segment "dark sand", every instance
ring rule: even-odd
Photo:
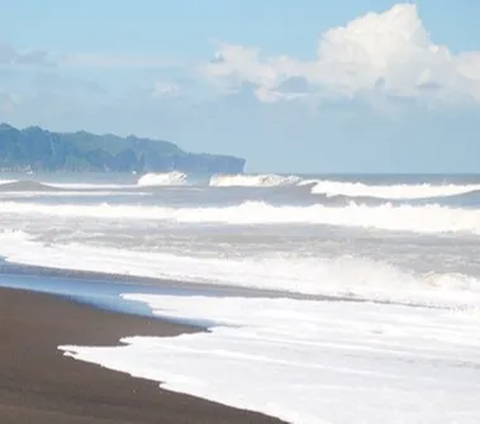
[[[194,328],[170,323],[160,320],[105,311],[50,295],[0,288],[0,424],[42,424],[173,423],[191,424],[214,423],[281,423],[281,421],[263,415],[235,409],[186,395],[161,390],[158,383],[146,381],[66,357],[56,348],[60,345],[118,345],[118,340],[123,336],[146,335],[170,336],[185,332],[198,331]]]

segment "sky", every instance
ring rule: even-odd
[[[0,121],[19,127],[38,125],[51,130],[66,131],[86,130],[97,133],[131,134],[172,141],[188,151],[231,154],[246,158],[249,172],[358,173],[480,173],[480,2],[476,0],[420,0],[403,3],[387,0],[175,0],[84,0],[76,2],[61,0],[0,0]]]

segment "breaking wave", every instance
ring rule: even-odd
[[[165,278],[170,280],[229,285],[276,290],[313,295],[326,295],[347,298],[442,306],[455,305],[479,305],[480,281],[472,276],[459,273],[419,273],[397,267],[382,261],[377,261],[357,256],[346,256],[307,258],[294,255],[271,255],[267,253],[261,256],[245,258],[230,258],[217,255],[210,257],[199,257],[154,251],[144,251],[87,244],[75,242],[54,244],[38,242],[23,231],[0,231],[0,254],[10,262],[26,265],[45,266],[60,269],[98,272],[142,277]]]
[[[269,187],[292,186],[299,184],[302,180],[302,178],[295,176],[283,176],[275,174],[245,175],[240,174],[238,175],[215,175],[210,180],[210,186],[221,187]]]
[[[460,232],[480,235],[480,210],[453,208],[437,205],[425,205],[421,206],[384,204],[377,206],[369,206],[352,202],[343,207],[335,207],[316,204],[309,206],[275,206],[266,202],[248,201],[235,206],[217,207],[186,207],[178,208],[154,206],[110,205],[106,203],[94,205],[53,205],[33,203],[0,202],[0,214],[23,214],[94,218],[173,221],[180,223],[203,224],[244,225],[261,224],[267,225],[306,224],[411,232],[427,234]]]
[[[366,197],[395,200],[410,199],[425,199],[437,197],[449,197],[472,192],[480,190],[480,184],[463,185],[449,184],[441,185],[423,184],[375,185],[369,185],[358,182],[343,182],[326,180],[317,182],[312,188],[312,194],[323,194],[329,196],[347,196],[352,198],[359,197]]]
[[[18,181],[19,180],[12,179],[8,179],[6,180],[0,179],[0,187],[5,185],[14,183]]]
[[[137,185],[141,187],[169,186],[179,186],[187,184],[188,176],[184,173],[177,171],[166,173],[149,173],[142,176],[138,181]]]
[[[211,177],[209,185],[215,187],[249,187],[256,188],[291,187],[311,187],[311,194],[319,194],[329,197],[344,197],[354,199],[364,198],[391,200],[412,200],[448,197],[468,194],[480,190],[480,184],[432,184],[428,183],[418,184],[412,184],[372,185],[359,182],[350,182],[304,178],[294,175],[260,174],[256,175],[241,174],[237,175],[216,175]]]

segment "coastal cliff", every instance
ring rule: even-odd
[[[232,156],[185,152],[172,142],[129,136],[125,138],[109,134],[105,135],[97,135],[82,131],[71,133],[61,133],[51,132],[38,127],[31,127],[21,130],[15,128],[7,124],[0,124],[0,169],[4,171],[53,171],[116,172],[167,172],[175,170],[192,173],[228,173],[235,174],[244,172],[245,159]]]

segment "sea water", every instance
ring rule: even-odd
[[[11,263],[169,279],[180,282],[272,290],[276,295],[240,296],[166,292],[122,292],[124,300],[147,306],[158,316],[208,324],[209,332],[166,338],[133,337],[125,340],[126,346],[111,348],[61,346],[67,355],[160,382],[164,387],[234,406],[262,412],[296,423],[477,423],[480,416],[480,241],[480,176],[383,176],[255,175],[198,177],[177,173],[170,174],[89,176],[69,175],[5,175],[0,183],[0,255]]]

